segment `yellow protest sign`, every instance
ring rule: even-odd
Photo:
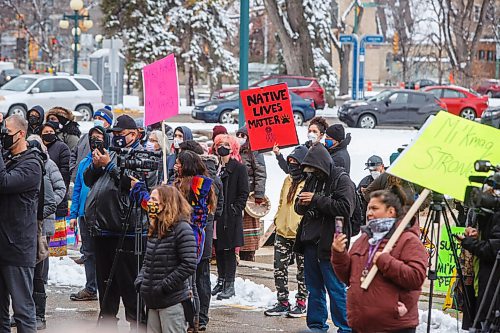
[[[478,184],[470,183],[468,177],[472,175],[489,175],[485,173],[477,173],[474,169],[474,161],[479,160],[488,160],[494,165],[500,164],[500,130],[495,128],[477,123],[442,111],[427,121],[417,137],[403,152],[387,171],[391,174],[434,191],[451,196],[459,200],[464,200],[466,186],[471,185],[479,186]]]

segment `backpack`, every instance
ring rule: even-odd
[[[364,223],[363,215],[362,210],[362,204],[360,195],[355,190],[354,205],[354,210],[349,220],[350,224],[350,230],[351,232],[350,237],[358,235],[361,227]],[[349,180],[353,183],[354,187],[356,187],[350,178],[349,174],[343,170],[335,180],[334,187],[332,188],[336,189],[340,178],[345,175],[349,177]]]

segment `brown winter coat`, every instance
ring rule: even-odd
[[[419,323],[418,308],[418,300],[421,293],[421,288],[426,276],[426,270],[428,262],[427,253],[419,238],[419,228],[417,224],[405,230],[391,252],[380,255],[377,261],[379,271],[366,292],[361,287],[361,274],[368,258],[368,236],[365,232],[353,245],[349,252],[340,253],[332,251],[331,261],[336,274],[343,282],[350,286],[347,295],[347,313],[349,325],[359,333],[378,332],[384,332],[416,327]],[[397,308],[398,301],[404,303],[408,310],[406,315],[399,317]],[[390,236],[386,236],[381,245],[379,250],[383,249]]]

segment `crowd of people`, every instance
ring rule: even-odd
[[[74,260],[85,267],[86,286],[69,297],[74,301],[99,301],[99,325],[115,327],[121,299],[129,325],[150,332],[194,332],[207,330],[211,296],[223,301],[236,295],[235,280],[239,260],[254,261],[260,238],[260,220],[244,210],[250,197],[256,205],[265,204],[266,166],[263,153],[251,150],[248,130],[244,125],[232,136],[224,126],[215,126],[210,142],[197,142],[188,126],[164,129],[161,123],[143,129],[127,114],[115,119],[110,107],[94,111],[94,126],[83,136],[71,112],[59,107],[47,111],[36,105],[27,112],[26,120],[16,114],[5,119],[0,142],[3,156],[0,160],[0,332],[9,332],[12,325],[21,333],[45,329],[46,286],[49,267],[48,256],[67,255],[66,220],[81,234],[81,257]],[[305,317],[310,331],[328,331],[328,314],[340,332],[414,332],[418,323],[418,301],[429,263],[427,252],[419,238],[418,216],[412,218],[392,251],[381,252],[415,198],[416,191],[413,185],[388,174],[380,156],[372,155],[364,165],[369,174],[356,186],[350,177],[351,165],[348,149],[351,137],[340,124],[329,125],[324,118],[316,117],[309,122],[307,142],[296,146],[286,158],[276,144],[273,150],[277,165],[285,174],[275,219],[274,276],[278,303],[263,313],[267,316]],[[477,242],[477,230],[470,228],[463,242],[465,247],[478,256],[495,250]],[[288,270],[294,261],[297,265],[298,292],[293,307],[289,299]],[[362,290],[361,284],[374,264],[379,270],[368,290]],[[210,261],[214,256],[217,266],[217,284],[210,288]],[[165,148],[168,152],[164,162],[162,152]],[[361,234],[352,245],[351,237]],[[9,317],[10,301],[14,314]]]

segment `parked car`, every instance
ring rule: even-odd
[[[495,106],[497,107],[490,107],[484,111],[481,117],[481,123],[484,124],[500,129],[500,106]]]
[[[339,110],[339,120],[351,127],[356,127],[372,129],[379,125],[397,125],[418,127],[422,126],[428,117],[437,113],[441,110],[446,110],[446,106],[441,101],[430,94],[418,91],[410,90],[384,90],[379,94],[366,100],[349,101],[343,104]]]
[[[434,86],[425,88],[424,91],[431,93],[446,104],[448,112],[465,118],[471,120],[480,117],[484,111],[488,106],[488,96],[480,96],[472,90],[468,90],[462,87],[454,86]]]
[[[21,70],[19,69],[13,68],[15,69],[5,69],[0,71],[0,86],[2,86],[6,83],[15,78],[23,74]]]
[[[405,85],[405,89],[409,89],[414,90],[417,83],[421,90],[422,89],[429,86],[434,86],[438,85],[438,83],[434,81],[427,79],[419,79],[419,80],[408,82]]]
[[[491,98],[495,98],[500,97],[500,80],[488,79],[484,79],[476,86],[474,90],[478,92],[478,93],[482,95],[486,95]]]
[[[323,109],[326,103],[325,100],[324,90],[319,84],[317,79],[312,77],[281,75],[271,75],[249,85],[249,87],[262,87],[280,83],[287,83],[289,90],[294,93],[305,99],[309,99],[313,100],[315,104],[314,109]],[[214,92],[211,99],[221,99],[238,90],[238,88],[226,88]]]
[[[94,111],[104,106],[102,102],[102,91],[90,76],[84,75],[67,76],[49,75],[22,75],[10,81],[0,88],[0,112],[5,115],[18,114],[24,116],[29,109],[35,105],[40,105],[45,109],[49,109],[56,106],[61,106],[68,109],[77,111],[82,114],[82,120],[91,120]]]
[[[234,123],[236,120],[232,113],[235,110],[239,108],[239,93],[235,93],[222,100],[212,100],[196,105],[192,112],[192,117],[198,120],[202,120],[209,123]],[[316,113],[314,107],[314,103],[312,100],[304,99],[294,93],[290,92],[291,100],[295,123],[297,126],[301,126],[304,122],[308,121],[314,117]]]

